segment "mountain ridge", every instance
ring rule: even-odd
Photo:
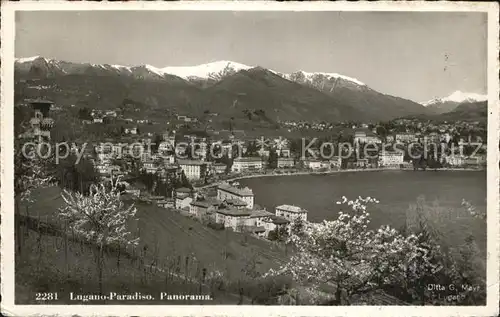
[[[450,112],[456,109],[460,104],[465,103],[471,103],[484,102],[488,99],[487,95],[480,94],[467,92],[463,92],[458,90],[448,96],[439,98],[435,98],[426,102],[421,103],[428,109],[433,113],[438,114],[442,114]]]
[[[158,107],[162,104],[174,104],[180,107],[210,109],[221,114],[234,115],[223,105],[232,105],[235,99],[240,99],[240,104],[252,109],[266,109],[269,116],[278,117],[277,113],[282,113],[281,118],[292,120],[310,119],[325,120],[325,116],[331,116],[338,121],[360,119],[371,121],[381,121],[412,114],[428,113],[427,109],[421,105],[409,100],[379,93],[356,79],[335,73],[309,73],[302,71],[289,74],[283,74],[260,66],[254,67],[229,61],[221,61],[189,67],[158,68],[151,65],[131,66],[65,62],[38,56],[36,57],[17,59],[15,66],[16,78],[23,78],[31,80],[41,80],[45,83],[39,87],[51,86],[51,80],[72,92],[75,96],[65,96],[64,100],[98,100],[97,105],[105,106],[117,102],[116,95],[133,95],[140,102]],[[51,91],[49,94],[56,97],[65,91],[59,87],[60,92]],[[82,92],[79,92],[75,82],[80,82]],[[105,87],[115,87],[116,92],[110,91]],[[92,81],[100,82],[103,87],[96,86]],[[245,97],[237,93],[247,93]],[[107,94],[114,95],[108,98]],[[39,93],[43,91],[37,88]]]

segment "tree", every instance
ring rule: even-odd
[[[269,154],[268,163],[268,167],[271,168],[277,168],[278,158],[278,156],[276,150],[272,149],[271,150]]]
[[[15,157],[14,162],[14,186],[15,218],[15,234],[17,247],[17,251],[21,252],[23,243],[22,238],[20,212],[20,204],[24,201],[31,201],[31,193],[35,189],[49,185],[54,180],[51,172],[53,161],[53,156],[43,159],[37,153],[35,147],[25,147],[22,142],[17,141],[15,144],[15,149],[14,153]],[[40,154],[44,155],[47,153],[42,153]]]
[[[98,174],[93,164],[86,158],[82,157],[80,161],[76,165],[77,158],[75,154],[70,154],[68,157],[60,161],[55,168],[56,172],[56,178],[62,188],[64,188],[75,191],[79,191],[82,193],[88,193],[91,184],[95,183],[98,179]]]
[[[270,231],[268,235],[268,239],[272,241],[284,242],[287,240],[288,236],[288,231],[286,227],[284,226],[277,226],[274,230]]]
[[[64,190],[61,195],[66,205],[59,209],[61,217],[68,221],[68,230],[72,231],[85,240],[96,245],[98,248],[95,259],[98,274],[99,284],[99,290],[102,295],[103,254],[104,247],[110,245],[115,245],[120,247],[124,244],[131,245],[137,245],[139,241],[139,237],[133,238],[131,233],[127,227],[128,222],[134,217],[137,211],[133,204],[127,207],[120,199],[121,192],[118,187],[120,183],[121,177],[119,177],[115,180],[111,180],[111,188],[108,190],[104,184],[92,185],[88,197],[82,194]]]
[[[381,126],[377,126],[376,129],[376,134],[384,138],[387,136],[387,131],[385,127]]]
[[[270,270],[266,275],[291,275],[296,281],[304,283],[311,283],[316,287],[321,284],[334,284],[337,290],[335,296],[337,304],[341,303],[342,294],[347,293],[348,297],[392,285],[407,285],[419,279],[430,271],[438,270],[438,266],[427,256],[425,246],[420,244],[417,235],[404,236],[388,226],[382,226],[376,231],[368,229],[369,219],[369,214],[366,210],[367,204],[379,202],[372,198],[359,198],[354,201],[349,201],[343,196],[343,201],[336,203],[349,208],[350,212],[340,212],[337,220],[318,223],[305,223],[303,235],[292,234],[288,241],[298,249],[287,263],[277,270]]]
[[[92,120],[92,116],[91,114],[92,110],[86,107],[85,107],[78,109],[78,118],[82,120]]]
[[[301,236],[304,232],[304,223],[305,223],[302,218],[298,217],[294,219],[291,225],[291,232],[289,232],[293,235]]]
[[[157,134],[155,134],[153,138],[153,140],[151,146],[151,150],[153,153],[157,153],[160,145],[163,141],[163,137],[161,135]]]
[[[247,150],[245,154],[246,157],[251,157],[257,155],[258,147],[257,149],[256,141],[250,141],[248,144]]]

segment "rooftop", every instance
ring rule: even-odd
[[[194,160],[178,160],[178,164],[181,165],[196,165],[200,166],[202,165],[206,165],[206,162],[202,161]]]
[[[261,157],[239,157],[234,159],[234,162],[249,162],[262,161]]]
[[[274,215],[269,217],[269,221],[275,224],[288,224],[291,222],[283,217],[275,216]]]
[[[281,205],[276,207],[276,209],[284,210],[284,211],[296,213],[304,213],[308,212],[304,209],[303,209],[300,207],[292,205],[288,205],[284,204],[286,205]]]
[[[239,196],[252,196],[254,195],[252,189],[248,188],[249,187],[241,188],[234,187],[228,184],[222,184],[218,186],[218,190],[222,190]]]
[[[236,206],[246,206],[247,204],[247,203],[239,199],[228,199],[227,198],[226,203]]]
[[[224,215],[233,216],[237,217],[250,216],[251,212],[250,210],[240,209],[236,209],[229,208],[225,209],[220,209],[216,212]]]
[[[251,218],[266,217],[271,217],[275,215],[265,210],[254,210],[250,215]]]
[[[219,206],[221,203],[221,201],[215,198],[210,197],[202,200],[193,201],[191,204],[192,205],[198,206],[206,208],[213,206]]]

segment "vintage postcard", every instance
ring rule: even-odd
[[[1,313],[10,316],[50,315],[149,316],[343,316],[448,316],[493,316],[499,314],[499,17],[497,4],[464,2],[358,3],[190,2],[112,3],[32,2],[2,3],[1,20],[1,211]]]

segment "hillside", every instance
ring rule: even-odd
[[[467,93],[459,91],[456,91],[447,97],[437,98],[421,103],[432,113],[437,114],[442,114],[450,112],[456,109],[460,105],[466,103],[473,103],[487,101],[487,97],[488,96],[474,93]]]
[[[458,103],[456,107],[451,111],[445,113],[437,114],[426,115],[408,116],[409,119],[415,117],[423,120],[442,121],[480,121],[484,122],[487,121],[488,113],[488,106],[486,101],[481,102],[468,102]]]
[[[393,96],[383,94],[372,89],[356,79],[337,74],[296,72],[285,77],[298,83],[314,88],[327,94],[338,103],[351,106],[373,120],[387,120],[402,116],[416,114],[425,114],[430,113],[426,108],[416,102]]]
[[[481,102],[470,102],[460,103],[454,110],[437,116],[438,120],[447,121],[456,121],[460,120],[467,121],[486,121],[488,116],[488,105],[486,101]]]
[[[103,109],[117,108],[126,98],[149,107],[181,110],[187,114],[200,115],[206,110],[219,113],[226,117],[245,117],[244,111],[264,110],[265,114],[261,121],[270,123],[277,120],[305,120],[345,121],[350,120],[379,121],[413,114],[428,113],[424,107],[411,101],[379,93],[357,80],[340,74],[295,72],[291,74],[282,74],[265,68],[249,66],[229,61],[221,61],[195,66],[158,68],[150,65],[130,66],[65,62],[41,57],[18,59],[15,64],[16,100],[41,97],[50,99],[63,106],[80,105]]]
[[[239,112],[248,109],[262,109],[271,119],[290,120],[298,119],[307,120],[314,120],[337,121],[369,119],[360,112],[347,105],[340,103],[321,92],[297,83],[286,80],[264,68],[254,68],[247,71],[243,70],[225,78],[205,90],[205,96],[213,105],[228,104],[232,106],[225,109],[217,109],[222,113],[235,111]],[[237,100],[234,104],[228,101]]]
[[[142,205],[137,205],[137,221],[130,224],[130,231],[139,233],[141,238],[139,250],[146,247],[153,253],[153,249],[157,250],[157,257],[162,260],[176,255],[193,255],[203,264],[219,270],[228,272],[233,278],[242,274],[241,269],[247,262],[250,256],[254,256],[258,263],[257,270],[261,273],[265,273],[269,268],[278,266],[286,257],[283,250],[279,248],[274,248],[270,242],[227,230],[217,231],[209,228],[197,221],[181,215],[173,211],[151,205]],[[36,204],[31,207],[31,216],[38,217],[50,223],[57,223],[57,208],[63,205],[59,187],[49,187],[51,188],[40,189],[32,195]]]

